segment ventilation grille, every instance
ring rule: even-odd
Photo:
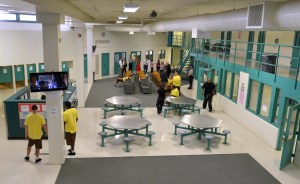
[[[109,44],[110,42],[110,40],[95,40],[95,43],[102,44]]]
[[[247,28],[262,28],[263,24],[263,18],[264,8],[264,4],[258,4],[260,5],[256,5],[250,6],[248,7]]]

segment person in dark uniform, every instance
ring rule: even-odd
[[[161,82],[164,86],[164,88],[167,84],[168,83],[167,70],[165,70],[160,73]]]
[[[157,113],[160,114],[161,114],[163,105],[164,103],[166,91],[165,87],[164,89],[164,84],[160,84],[160,87],[157,92],[158,93],[158,97],[156,105],[157,109]]]
[[[167,72],[167,76],[169,79],[169,77],[171,73],[171,66],[167,60],[166,64],[165,69]]]
[[[204,92],[204,96],[203,109],[207,109],[206,108],[208,102],[209,112],[213,111],[212,110],[212,102],[213,92],[215,88],[215,86],[211,81],[211,79],[208,79],[206,83],[204,83],[204,85],[202,87],[203,90],[202,93]]]

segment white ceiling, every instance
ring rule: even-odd
[[[79,14],[83,15],[84,13],[89,20],[85,19],[84,21],[111,24],[116,22],[118,16],[123,14],[122,9],[123,5],[130,2],[137,4],[141,7],[136,13],[125,13],[129,18],[123,24],[147,24],[165,20],[170,20],[193,16],[202,14],[222,12],[234,9],[246,8],[249,5],[265,1],[263,0],[131,0],[133,1],[127,0],[51,0],[54,1],[65,1],[64,5],[71,7]],[[10,5],[18,11],[35,11],[35,7],[31,4],[24,2],[25,1],[34,3],[39,5],[41,9],[47,9],[47,3],[48,1],[50,6],[50,0],[0,0],[0,3]],[[157,18],[151,18],[150,14],[154,9],[157,13]],[[291,0],[268,0],[278,2],[289,1]],[[77,16],[74,13],[68,16]],[[0,7],[0,9],[4,7]]]

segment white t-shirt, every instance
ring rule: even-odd
[[[123,65],[123,64],[122,60],[119,60],[119,65],[121,69]]]

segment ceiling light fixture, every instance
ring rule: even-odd
[[[0,10],[0,14],[7,14],[9,12],[5,10]]]
[[[117,19],[116,23],[120,24],[124,22],[122,20],[118,20]]]
[[[133,31],[129,31],[129,32],[130,35],[134,35],[134,32]]]
[[[120,20],[124,20],[128,19],[128,16],[127,16],[121,15],[123,16],[119,16],[118,19]]]
[[[125,4],[123,7],[123,12],[134,13],[140,8],[137,4],[129,3],[130,4]]]

